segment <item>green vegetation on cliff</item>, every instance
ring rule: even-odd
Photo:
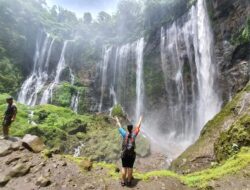
[[[3,50],[4,49],[0,47],[0,85],[0,93],[5,93],[7,92],[11,94],[15,94],[17,90],[20,85],[20,80],[22,77],[19,68],[15,67],[7,57],[3,56],[1,56],[1,50]]]
[[[246,114],[239,118],[229,129],[221,134],[218,140],[215,145],[215,152],[217,160],[220,161],[227,159],[238,152],[242,146],[250,146],[250,114]]]
[[[239,29],[238,33],[234,34],[232,38],[232,42],[235,44],[239,44],[237,45],[242,44],[249,43],[250,41],[250,16],[246,21],[246,23]]]

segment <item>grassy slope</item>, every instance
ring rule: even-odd
[[[69,109],[52,105],[41,105],[33,107],[33,108],[17,103],[18,111],[16,120],[12,125],[10,131],[11,135],[21,137],[28,133],[29,134],[33,134],[42,137],[48,147],[58,149],[63,152],[72,154],[77,146],[80,145],[80,142],[85,143],[81,150],[81,153],[93,160],[98,161],[107,161],[109,162],[120,158],[121,139],[113,119],[105,115],[78,115]],[[143,137],[137,138],[137,147],[138,155],[143,156],[147,155],[150,151],[149,144]],[[4,113],[6,106],[5,100],[8,95],[6,94],[0,94],[0,113]],[[32,112],[34,113],[33,117],[28,115]]]

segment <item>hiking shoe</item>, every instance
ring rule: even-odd
[[[121,181],[121,186],[125,186],[126,184],[126,183]]]
[[[132,181],[128,181],[126,185],[129,187],[133,186],[132,185]]]

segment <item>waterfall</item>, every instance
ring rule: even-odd
[[[81,154],[81,148],[83,148],[85,146],[83,142],[80,142],[80,145],[74,149],[74,155],[72,156],[77,157],[79,157]]]
[[[221,102],[215,88],[215,82],[216,78],[215,66],[213,63],[213,38],[211,30],[205,2],[204,0],[198,0],[197,4],[191,8],[187,16],[176,21],[168,28],[161,27],[161,51],[162,69],[164,73],[167,96],[167,118],[166,125],[168,128],[168,132],[176,140],[187,141],[190,145],[198,136],[200,131],[207,121],[211,119],[220,110]]]
[[[197,112],[198,110],[199,125],[201,127],[217,113],[218,113],[220,109],[221,103],[217,94],[215,91],[214,86],[216,76],[215,72],[216,68],[213,64],[213,50],[214,46],[213,41],[213,37],[210,25],[209,17],[207,12],[206,3],[204,0],[198,0],[197,5],[197,25],[198,31],[197,38],[198,44],[200,57],[200,61],[197,65],[197,75],[199,87],[199,93],[200,97],[199,98],[198,107]]]
[[[127,103],[127,96],[126,92],[128,87],[127,79],[128,73],[129,58],[131,53],[131,44],[128,43],[128,44],[123,45],[117,49],[116,54],[117,58],[116,69],[116,86],[115,90],[117,101],[120,105],[121,104],[124,108]]]
[[[75,81],[75,77],[71,68],[69,68],[70,73],[71,85],[74,85]]]
[[[24,82],[22,86],[18,96],[18,100],[19,102],[33,106],[37,103],[37,98],[38,94],[43,88],[48,78],[48,68],[50,60],[51,53],[54,42],[54,39],[51,39],[49,35],[47,33],[44,40],[42,40],[43,37],[41,36],[37,39],[36,44],[36,48],[33,62],[34,64],[33,70],[31,74]]]
[[[113,46],[104,48],[103,59],[100,66],[101,86],[101,93],[99,107],[99,112],[103,111],[108,110],[117,104],[121,104],[125,109],[134,119],[138,119],[138,118],[142,112],[143,107],[144,93],[143,70],[143,60],[144,38],[137,40],[137,41],[116,47]],[[130,97],[130,92],[131,86],[135,86],[134,92],[135,92],[134,96]],[[136,81],[132,81],[133,77],[134,74]],[[136,68],[136,73],[134,72],[134,68]],[[102,104],[105,100],[105,106]],[[133,104],[133,107],[129,106]],[[135,97],[135,99],[131,99]],[[109,101],[109,103],[106,102]]]
[[[105,47],[104,50],[103,60],[101,64],[101,93],[99,107],[98,109],[100,113],[101,112],[103,108],[103,103],[104,95],[107,83],[107,73],[108,75],[107,71],[108,65],[111,57],[112,49],[114,47],[110,46],[112,47]]]
[[[117,73],[117,67],[119,55],[119,52],[120,48],[118,48],[120,47],[116,48],[115,60],[113,72],[113,79],[112,84],[110,88],[110,97],[111,95],[113,102],[112,100],[113,106],[117,105],[118,102],[117,97],[116,90],[117,76],[118,78]]]
[[[143,59],[144,39],[142,38],[136,42],[136,79],[136,101],[135,120],[138,120],[140,116],[142,113],[143,108],[144,92],[143,72]]]
[[[40,104],[45,104],[49,102],[49,99],[52,99],[50,100],[52,103],[53,91],[53,90],[56,84],[57,85],[60,81],[61,72],[62,72],[66,65],[65,64],[65,52],[67,47],[68,41],[69,40],[66,40],[63,45],[63,46],[60,57],[59,61],[57,65],[55,76],[53,81],[44,91],[41,99]]]
[[[76,113],[78,113],[78,107],[80,94],[78,90],[77,95],[73,95],[71,101],[71,106],[70,106],[72,110]]]

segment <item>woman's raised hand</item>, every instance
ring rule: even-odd
[[[140,116],[137,126],[137,127],[141,127],[141,123],[142,123],[143,116]]]
[[[120,122],[117,116],[115,117],[118,127],[122,127],[121,126]]]

